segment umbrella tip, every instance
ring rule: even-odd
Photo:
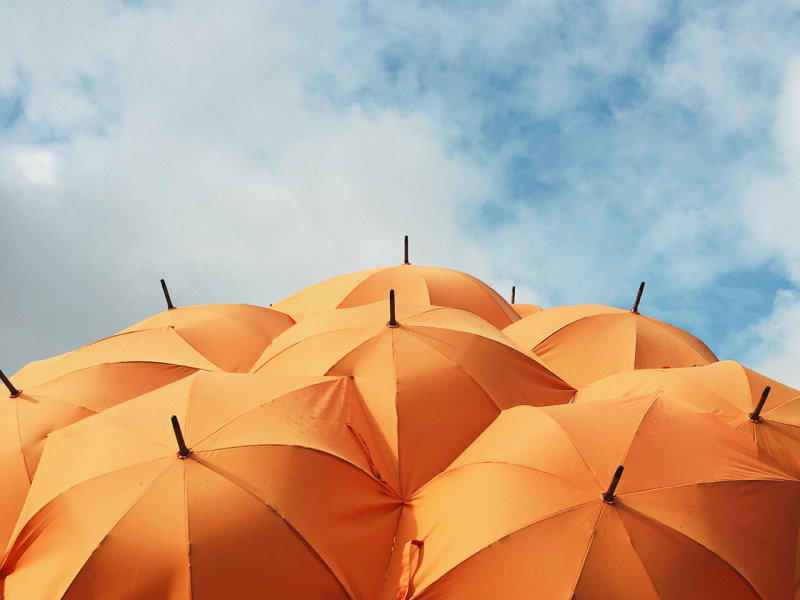
[[[611,482],[607,490],[603,493],[602,497],[603,501],[609,504],[614,504],[615,500],[614,494],[624,469],[623,465],[619,465],[616,470],[613,477]]]
[[[10,398],[16,398],[21,394],[21,390],[17,389],[0,369],[0,379],[5,385],[9,391],[10,395]]]
[[[749,418],[752,422],[757,423],[761,421],[760,414],[762,410],[768,396],[771,390],[771,386],[765,386],[760,399],[754,412],[749,414]]]
[[[514,304],[515,302],[515,286],[512,285],[511,296],[511,304]]]
[[[639,314],[638,308],[641,298],[645,284],[645,282],[641,282],[635,300],[634,304],[631,310],[631,312],[635,314]]]
[[[160,280],[162,288],[166,300],[168,311],[175,308],[171,300],[167,286],[163,278]]]
[[[192,451],[186,446],[180,426],[177,417],[174,415],[171,416],[171,421],[173,429],[179,449],[178,454],[178,458],[184,459],[190,455]]]
[[[409,259],[409,240],[408,235],[404,235],[404,263],[402,264],[408,265],[410,264]]]
[[[390,317],[387,326],[394,328],[398,327],[398,323],[396,319],[395,308],[395,292],[392,288],[389,292],[389,305]]]

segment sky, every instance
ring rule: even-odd
[[[732,359],[800,389],[800,201],[800,1],[654,1],[656,0],[439,2],[130,0],[3,0],[0,14],[0,369],[10,375],[26,363],[64,352],[106,336],[165,309],[159,278],[165,278],[175,305],[236,301],[266,306],[315,282],[344,273],[403,262],[403,235],[410,236],[410,262],[464,270],[494,287],[503,296],[548,307],[589,302],[630,308],[641,280],[647,282],[639,311],[683,328],[703,340],[722,359]]]

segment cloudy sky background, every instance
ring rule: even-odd
[[[507,297],[516,284],[518,301],[548,306],[592,302],[631,307],[640,280],[648,282],[640,310],[691,331],[718,353],[800,388],[800,201],[800,2],[762,0],[720,2],[620,0],[596,1],[440,2],[80,1],[6,0],[0,4],[0,368],[11,374],[28,362],[66,351],[105,336],[164,309],[159,280],[166,277],[175,305],[230,301],[266,305],[315,282],[341,273],[402,262],[402,236],[411,237],[411,262],[460,269],[481,278]]]

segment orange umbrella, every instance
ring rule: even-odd
[[[549,405],[569,402],[574,390],[536,361],[520,351],[494,327],[474,314],[458,309],[424,306],[398,301],[396,314],[392,315],[384,300],[368,306],[331,311],[304,320],[277,338],[256,363],[256,372],[271,374],[298,373],[320,375],[352,375],[383,441],[381,454],[398,467],[392,482],[407,495],[449,464],[504,408],[518,404]]]
[[[274,338],[294,324],[294,320],[287,315],[272,309],[243,304],[207,304],[169,309],[129,327],[119,333],[125,333],[157,328],[172,327],[178,335],[203,356],[216,365],[218,369],[227,372],[248,372],[255,361]]]
[[[699,367],[640,371],[615,374],[597,381],[576,393],[574,403],[604,400],[611,397],[664,391],[703,411],[716,414],[731,426],[742,432],[756,443],[760,451],[778,460],[786,469],[798,469],[800,457],[800,391],[796,390],[749,369],[734,361],[726,360]]]
[[[113,597],[117,599],[320,598],[375,598],[383,580],[402,503],[373,472],[368,449],[372,438],[352,383],[346,378],[272,378],[243,375],[198,373],[52,434],[2,566],[2,597],[7,600]],[[174,436],[170,413],[177,414]]]
[[[198,370],[218,370],[215,366],[185,342],[173,329],[167,327],[109,337],[65,354],[25,367],[10,378],[19,393],[0,397],[0,479],[3,483],[3,492],[0,496],[0,546],[5,546],[36,470],[47,435],[51,432],[104,409],[194,373]]]
[[[490,287],[476,278],[461,272],[443,268],[404,264],[396,266],[366,270],[340,276],[318,283],[274,304],[273,308],[288,314],[298,321],[318,313],[338,308],[347,308],[369,304],[386,299],[390,289],[396,290],[398,297],[417,304],[459,308],[475,313],[500,329],[518,320],[520,316],[501,296]]]
[[[783,599],[793,597],[800,483],[778,468],[759,460],[752,445],[711,414],[698,413],[661,394],[577,405],[538,408],[522,406],[507,410],[444,472],[424,486],[407,503],[401,521],[384,597],[403,599],[565,598],[620,599],[746,598]]]
[[[685,331],[656,319],[631,311],[598,304],[583,304],[546,309],[528,316],[505,328],[503,332],[526,351],[531,351],[540,358],[555,372],[579,388],[613,373],[634,369],[690,366],[709,363],[718,360],[705,344]]]

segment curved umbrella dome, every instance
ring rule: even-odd
[[[424,600],[438,598],[521,600],[531,598],[653,599],[716,598],[780,599],[792,597],[800,483],[779,468],[760,461],[752,445],[712,415],[699,413],[661,394],[577,405],[509,408],[443,473],[429,482],[409,502],[402,516],[387,585],[396,585],[382,597]],[[611,485],[618,465],[625,466],[615,488]]]
[[[244,304],[206,304],[170,309],[132,325],[119,333],[126,333],[164,327],[172,327],[187,343],[224,372],[248,373],[257,358],[276,337],[295,323],[291,317],[274,309]]]
[[[637,369],[669,367],[683,367],[707,364],[718,360],[712,351],[700,340],[683,330],[660,320],[627,310],[599,304],[583,304],[546,309],[529,315],[505,328],[503,332],[523,349],[539,357],[555,372],[578,387],[584,386],[603,377],[618,372]]]
[[[670,369],[646,369],[615,374],[597,381],[576,392],[573,403],[601,402],[610,398],[649,393],[665,392],[702,411],[714,414],[755,442],[760,452],[776,460],[791,473],[800,470],[800,391],[780,383],[731,360],[725,360],[702,366]],[[766,386],[770,388],[757,422],[750,417],[756,410]]]
[[[367,449],[373,441],[352,383],[348,378],[259,377],[237,374],[199,373],[52,433],[11,543],[0,567],[3,598],[48,600],[94,598],[188,600],[228,598],[256,599],[267,598],[374,598],[383,579],[402,502],[372,473]],[[177,414],[189,453],[180,457],[169,415]]]
[[[274,304],[272,308],[287,313],[298,321],[317,313],[338,308],[347,308],[369,304],[387,299],[390,288],[394,289],[400,299],[418,304],[457,308],[473,312],[491,323],[500,330],[521,318],[512,306],[489,286],[478,279],[465,273],[445,268],[404,264],[395,266],[364,270],[335,277],[308,287]]]
[[[3,492],[0,496],[0,546],[5,546],[37,468],[48,434],[98,412],[202,370],[215,371],[219,368],[200,354],[169,326],[114,335],[61,355],[27,365],[11,378],[21,393],[13,398],[0,396],[0,478],[3,482]]]
[[[388,326],[389,304],[386,300],[365,306],[324,312],[302,321],[277,338],[256,363],[255,373],[352,376],[384,442],[381,454],[389,464],[395,463],[395,485],[406,495],[445,467],[505,408],[519,404],[546,405],[568,403],[575,390],[532,357],[522,352],[496,328],[473,313],[453,308],[425,306],[397,300],[397,327]]]

